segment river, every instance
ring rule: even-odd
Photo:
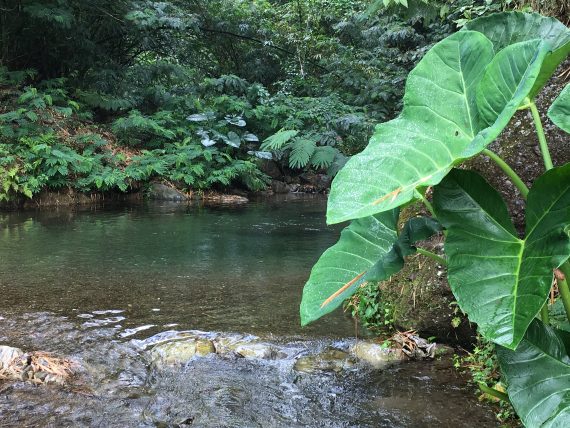
[[[293,368],[296,358],[330,348],[344,349],[354,342],[354,324],[340,311],[306,328],[300,328],[298,310],[303,284],[320,253],[338,239],[340,229],[325,226],[324,217],[326,201],[321,197],[287,196],[238,205],[210,207],[163,203],[0,213],[0,343],[31,350],[44,350],[73,358],[84,366],[83,390],[24,384],[0,385],[0,426],[69,426],[132,427],[143,426],[258,427],[463,427],[498,426],[490,409],[479,403],[472,390],[447,361],[406,363],[380,371],[361,366],[341,372],[297,373]],[[209,334],[253,334],[284,349],[286,357],[270,361],[235,358],[194,358],[187,364],[158,371],[148,361],[148,350],[159,337],[180,335],[191,329]]]

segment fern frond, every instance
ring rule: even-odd
[[[313,154],[310,160],[311,166],[317,169],[327,168],[331,166],[334,160],[337,153],[338,153],[338,149],[330,146],[320,146],[315,149]]]
[[[316,149],[316,144],[314,140],[311,140],[302,138],[298,138],[291,144],[292,148],[289,158],[289,166],[292,168],[302,168],[306,166],[309,162],[312,156]]]
[[[283,130],[283,129],[265,139],[260,148],[263,151],[277,150],[281,149],[284,145],[297,135],[299,131],[295,130]]]

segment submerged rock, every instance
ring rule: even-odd
[[[279,358],[281,354],[277,348],[273,345],[268,343],[259,341],[255,336],[220,336],[214,340],[216,351],[219,355],[234,354],[244,358],[255,359],[272,359]]]
[[[407,356],[400,350],[386,347],[376,343],[364,341],[360,341],[351,347],[350,351],[357,359],[366,363],[377,369],[385,368],[392,364],[406,360]]]
[[[162,343],[155,346],[150,352],[151,361],[155,366],[159,367],[184,364],[195,357],[203,357],[215,353],[215,348],[212,342],[207,339],[197,338],[193,338],[189,340],[184,340]]]
[[[353,366],[355,362],[348,353],[337,349],[330,348],[319,354],[301,357],[294,363],[294,369],[301,372],[312,373],[323,371],[328,371],[339,372],[347,369]]]
[[[206,194],[202,197],[202,201],[206,204],[221,204],[225,205],[230,204],[241,204],[248,203],[249,199],[245,196],[233,194],[224,194],[210,193]]]

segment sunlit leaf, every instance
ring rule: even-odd
[[[327,217],[329,224],[375,214],[401,205],[415,198],[415,188],[438,184],[454,165],[482,150],[500,134],[532,87],[548,48],[539,40],[510,45],[495,61],[492,43],[480,32],[461,31],[436,44],[424,57],[408,77],[403,111],[397,119],[379,125],[367,148],[361,153],[351,158],[343,169],[337,174],[331,189]],[[482,125],[477,104],[477,94],[479,90],[494,91],[501,101],[493,97],[493,109],[503,107],[495,112],[495,118],[486,110],[484,119],[488,126]],[[479,86],[487,72],[491,75],[508,73],[509,79],[497,87]]]
[[[549,45],[549,52],[543,61],[539,75],[529,93],[529,98],[534,98],[554,72],[559,64],[570,54],[570,29],[554,18],[542,16],[535,13],[505,12],[490,15],[476,19],[467,23],[463,29],[482,32],[493,44],[496,53],[512,44],[537,39],[541,39]]]

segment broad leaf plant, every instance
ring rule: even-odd
[[[570,30],[559,21],[536,14],[507,12],[476,19],[434,46],[408,76],[402,113],[396,119],[378,125],[366,149],[351,159],[335,178],[330,193],[327,214],[329,224],[351,221],[335,245],[328,249],[314,266],[303,293],[300,318],[305,325],[336,309],[365,282],[385,280],[402,268],[405,256],[418,252],[447,265],[449,283],[460,307],[478,327],[483,336],[497,344],[501,368],[508,384],[508,397],[525,425],[531,427],[570,427],[570,333],[550,325],[547,299],[556,280],[561,300],[570,321],[570,292],[567,279],[570,273],[570,164],[553,166],[535,100],[536,96],[570,52]],[[503,159],[486,147],[499,136],[517,110],[531,110],[546,170],[529,189]],[[526,201],[526,221],[524,237],[519,236],[499,193],[475,172],[458,168],[464,161],[478,155],[488,156],[506,173]],[[568,85],[548,109],[551,121],[566,132],[570,132],[570,90]],[[421,200],[433,216],[412,218],[398,231],[399,208],[415,200]],[[414,242],[426,239],[440,230],[445,238],[444,257],[414,246]]]

